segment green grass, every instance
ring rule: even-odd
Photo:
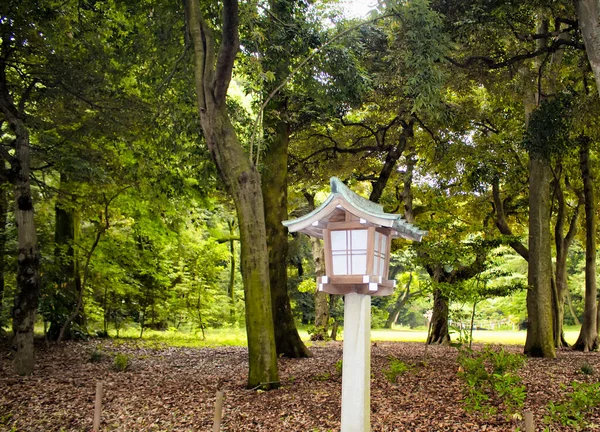
[[[142,339],[139,338],[139,328],[133,327],[126,329],[122,329],[119,333],[119,339],[128,340],[135,340],[149,343],[180,347],[205,347],[228,346],[247,346],[245,329],[239,328],[233,328],[205,329],[204,334],[206,339],[202,340],[202,331],[194,332],[190,332],[169,330],[163,331],[149,330],[145,330]],[[116,332],[108,331],[111,337],[116,339]]]
[[[139,336],[139,327],[131,326],[120,331],[118,339],[134,341],[152,345],[164,345],[182,347],[247,346],[246,333],[245,328],[233,328],[205,329],[205,339],[202,341],[202,332],[185,330],[181,331],[171,330],[163,331],[145,330],[142,340]],[[427,335],[427,328],[412,329],[401,327],[390,329],[372,329],[371,334],[371,340],[375,342],[425,342]],[[497,330],[493,331],[482,331],[478,330],[473,332],[473,341],[477,343],[511,345],[524,345],[526,337],[526,331]],[[579,327],[565,327],[565,336],[568,342],[572,344],[576,341],[579,333]],[[299,332],[302,339],[310,346],[309,335],[305,328],[300,328]],[[43,328],[36,325],[36,333],[43,336]],[[112,328],[109,332],[111,338],[116,339],[116,333]],[[457,339],[457,333],[451,333],[452,341]],[[343,341],[343,331],[340,331],[338,339]]]
[[[499,330],[487,331],[475,330],[473,333],[473,342],[478,343],[509,345],[525,345],[526,331]],[[372,329],[371,336],[372,341],[384,341],[425,342],[427,335],[427,329],[420,329],[412,330],[404,328],[396,328],[392,329]],[[572,344],[576,341],[579,333],[579,328],[575,327],[567,327],[565,330],[565,337],[568,343]],[[452,332],[451,336],[453,340],[456,340],[457,334]]]

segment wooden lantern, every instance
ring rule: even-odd
[[[318,289],[331,294],[342,294],[355,293],[381,296],[392,295],[396,281],[388,279],[389,261],[391,239],[399,237],[419,241],[426,233],[403,220],[400,215],[385,213],[382,206],[367,200],[353,192],[334,176],[330,181],[331,185],[331,194],[317,209],[300,218],[283,222],[290,232],[301,232],[324,239],[326,275],[317,279]]]
[[[300,218],[282,222],[292,232],[302,232],[324,240],[326,275],[317,279],[318,289],[327,293],[344,295],[344,336],[342,386],[341,432],[370,432],[370,349],[371,295],[391,295],[396,282],[388,279],[389,258],[391,238],[398,237],[419,241],[426,233],[403,220],[400,215],[385,213],[381,205],[371,202],[348,189],[341,181],[334,177],[330,179],[331,193],[317,209]]]

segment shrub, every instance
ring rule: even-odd
[[[307,331],[310,336],[310,340],[313,341],[329,341],[330,339],[328,332],[326,327],[320,326],[318,327],[312,326],[307,329]]]
[[[594,368],[590,364],[586,362],[587,363],[583,363],[580,369],[581,373],[582,373],[585,375],[593,375],[595,372]]]
[[[590,425],[585,421],[585,416],[589,410],[600,405],[600,383],[585,383],[571,382],[572,391],[561,403],[550,402],[547,407],[549,414],[545,418],[545,423],[553,423],[557,422],[566,427],[570,427],[576,430],[582,430]],[[567,386],[561,384],[561,388],[566,389]]]
[[[125,354],[117,353],[114,358],[113,365],[114,369],[118,371],[124,371],[130,367],[130,357]]]
[[[104,353],[100,350],[98,349],[96,349],[92,351],[90,355],[89,361],[93,363],[97,363],[102,361],[104,357]]]
[[[507,352],[502,348],[498,349],[487,347],[479,352],[466,348],[461,349],[458,357],[459,367],[459,375],[467,385],[466,396],[464,402],[467,411],[479,411],[489,415],[496,414],[497,408],[491,404],[495,401],[503,404],[505,408],[505,413],[507,417],[515,413],[523,406],[526,395],[526,391],[521,379],[516,373],[523,365],[525,361],[524,356]]]
[[[387,380],[393,383],[397,383],[397,378],[406,372],[412,367],[402,361],[392,357],[390,359],[389,367],[383,370],[383,373]]]

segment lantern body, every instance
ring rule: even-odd
[[[391,238],[390,229],[383,227],[378,227],[342,209],[340,211],[344,212],[344,221],[331,222],[323,224],[323,236],[325,252],[325,258],[326,276],[318,279],[319,290],[334,294],[344,294],[352,292],[374,295],[390,295],[395,285],[394,281],[387,280],[389,263],[389,254]]]

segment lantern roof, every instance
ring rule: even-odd
[[[340,214],[347,212],[353,215],[363,223],[389,228],[393,237],[400,237],[411,240],[420,241],[427,232],[419,229],[405,220],[401,215],[383,212],[383,205],[375,203],[353,192],[336,177],[330,177],[331,193],[320,206],[309,213],[299,218],[282,222],[290,232],[303,232],[313,237],[323,238],[323,230],[329,221],[335,221],[339,219]]]

